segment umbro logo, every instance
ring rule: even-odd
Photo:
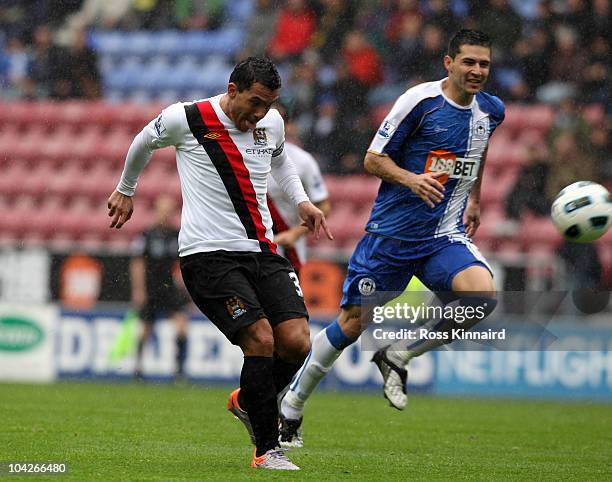
[[[209,133],[204,135],[203,137],[209,139],[213,140],[218,138],[221,137],[221,134],[214,132],[209,132]]]

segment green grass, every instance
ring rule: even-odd
[[[612,408],[606,405],[523,401],[457,399],[411,396],[406,412],[395,412],[378,394],[318,393],[310,400],[304,425],[306,448],[291,451],[291,459],[303,468],[300,473],[272,473],[247,467],[253,453],[242,425],[228,414],[225,407],[228,390],[201,386],[76,383],[60,383],[51,386],[0,385],[0,461],[66,461],[70,471],[67,476],[31,477],[27,480],[216,480],[329,480],[346,479],[371,480],[612,480]]]

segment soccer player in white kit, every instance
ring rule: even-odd
[[[306,235],[309,230],[303,225],[296,207],[284,193],[271,175],[268,180],[268,204],[273,220],[274,241],[279,246],[279,253],[289,260],[298,275],[301,268],[307,257]],[[285,149],[287,154],[294,164],[304,188],[312,203],[322,211],[326,217],[330,215],[331,207],[328,197],[328,190],[316,159],[293,141],[295,127],[285,106],[279,103],[275,106],[284,119],[286,135]]]
[[[271,172],[281,188],[298,208],[299,215],[317,238],[321,228],[332,239],[322,212],[309,201],[294,167],[284,149],[284,125],[281,116],[271,106],[279,97],[281,81],[274,64],[268,59],[250,57],[236,65],[230,77],[226,93],[190,103],[176,103],[165,109],[138,134],[129,149],[119,184],[108,200],[110,227],[120,228],[130,219],[138,176],[151,157],[153,149],[174,145],[183,199],[179,249],[181,268],[186,287],[197,306],[245,354],[239,389],[232,393],[230,404],[235,413],[252,432],[257,447],[250,466],[270,469],[299,470],[278,447],[278,423],[277,392],[285,386],[294,374],[287,371],[303,362],[310,348],[307,314],[297,277],[288,261],[277,254],[272,232],[272,220],[266,204],[267,178]],[[276,365],[272,356],[275,351],[285,364]]]

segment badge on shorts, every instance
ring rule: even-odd
[[[229,298],[226,302],[226,307],[229,315],[234,319],[235,319],[242,315],[246,313],[247,311],[243,302],[236,296]]]
[[[368,296],[375,292],[376,288],[376,284],[374,280],[370,278],[363,278],[359,281],[358,286],[358,288],[360,293],[365,296]]]

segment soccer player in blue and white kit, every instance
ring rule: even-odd
[[[494,284],[491,269],[470,239],[478,229],[480,217],[480,189],[489,137],[504,118],[504,105],[501,100],[481,90],[488,76],[491,62],[491,41],[486,34],[473,30],[461,30],[451,40],[443,62],[449,76],[442,80],[420,84],[410,89],[399,98],[381,125],[366,154],[364,164],[368,172],[383,180],[363,237],[351,257],[344,286],[340,317],[314,338],[310,354],[294,378],[281,404],[282,440],[290,444],[296,435],[307,399],[344,349],[358,338],[364,328],[362,307],[381,292],[402,292],[414,274],[433,292],[452,294],[454,299],[441,300],[466,306],[483,307],[484,316],[463,322],[461,328],[468,329],[491,312],[496,305]],[[404,367],[410,359],[444,344],[443,339],[398,343],[376,353],[373,360],[383,373],[385,395],[393,406],[401,410],[406,406],[405,386],[407,373]],[[429,321],[429,330],[445,332],[457,326],[454,320]]]

